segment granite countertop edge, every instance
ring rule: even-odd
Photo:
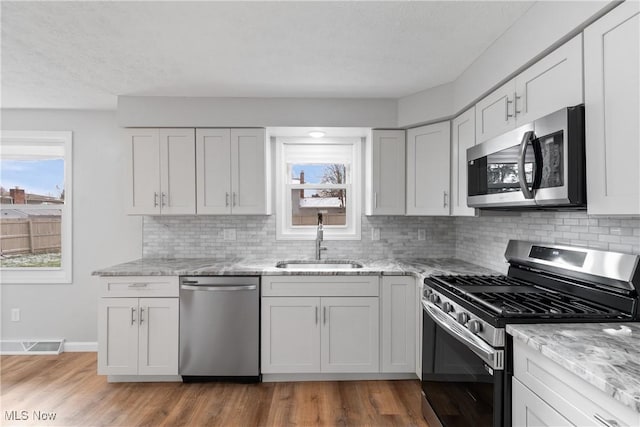
[[[568,323],[566,324],[521,324],[507,325],[506,332],[525,344],[626,406],[640,414],[640,372],[638,368],[640,360],[629,360],[640,353],[640,323]],[[625,327],[631,330],[631,335],[608,334],[604,330],[620,330]]]
[[[142,258],[136,260],[93,271],[91,275],[104,277],[113,276],[194,276],[203,275],[240,276],[256,275],[265,276],[286,275],[309,276],[364,276],[371,275],[394,276],[412,276],[420,278],[437,274],[499,274],[498,272],[460,260],[451,258],[397,259],[374,260],[370,259],[356,259],[348,261],[360,263],[364,267],[349,269],[344,268],[328,269],[285,269],[275,267],[276,263],[282,260],[242,258],[226,260],[199,258]]]

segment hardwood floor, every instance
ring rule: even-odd
[[[89,426],[310,426],[428,426],[420,413],[420,385],[418,381],[300,382],[292,383],[231,384],[221,383],[107,383],[106,377],[96,375],[96,353],[64,353],[58,356],[1,356],[0,361],[0,403],[2,414],[0,425]],[[55,414],[55,419],[36,419],[43,414]]]

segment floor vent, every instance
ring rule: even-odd
[[[64,340],[48,340],[32,341],[10,340],[2,340],[0,343],[0,355],[57,355],[63,352],[63,348]]]

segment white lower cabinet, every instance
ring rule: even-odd
[[[584,380],[521,341],[514,339],[512,391],[512,419],[514,427],[523,426],[636,426],[640,425],[640,414]]]
[[[98,374],[113,376],[178,376],[179,337],[179,300],[177,296],[177,277],[169,278],[164,282],[161,277],[151,278],[106,278],[101,278],[103,294],[108,296],[99,299],[98,320]],[[157,293],[165,293],[168,297],[156,297]]]
[[[270,297],[262,298],[261,319],[261,355],[262,373],[287,373],[320,372],[320,324],[319,319],[320,297]]]
[[[379,372],[378,351],[379,347],[378,334],[378,297],[262,297],[262,373],[320,373]]]
[[[262,276],[261,322],[261,369],[263,374],[316,373],[379,373],[379,276],[299,276]]]
[[[415,361],[416,355],[416,329],[417,323],[415,306],[417,297],[416,292],[416,279],[408,276],[384,276],[381,282],[381,358],[381,372],[390,372],[413,373],[416,369]]]
[[[573,426],[570,422],[525,386],[521,382],[514,378],[512,384],[512,408],[513,426],[518,427],[534,427],[550,426],[548,427]]]

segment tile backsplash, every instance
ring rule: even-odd
[[[503,213],[497,212],[491,216],[471,217],[459,217],[455,219],[456,241],[455,253],[457,258],[505,273],[507,269],[504,254],[508,240],[513,239],[550,243],[566,244],[620,252],[640,254],[640,217],[616,217],[588,216],[585,211],[559,212],[536,211],[519,213]]]
[[[406,217],[400,216],[362,217],[362,240],[325,241],[323,245],[329,249],[323,253],[323,258],[421,258],[454,257],[501,272],[507,272],[503,254],[508,240],[514,239],[585,246],[607,250],[640,254],[640,217],[612,217],[588,216],[586,212],[574,211],[570,212],[549,212],[495,213],[478,217]],[[276,240],[275,216],[172,216],[172,217],[144,217],[143,257],[207,257],[225,259],[245,257],[278,258],[311,258],[315,255],[313,241],[290,241]],[[225,240],[225,230],[235,229],[235,240]],[[380,240],[371,240],[371,228],[380,229]],[[418,240],[419,230],[425,230],[425,240]]]
[[[309,240],[302,241],[276,240],[276,227],[275,216],[179,216],[175,217],[145,217],[143,225],[143,257],[208,257],[226,259],[238,257],[299,258],[313,258],[315,251],[314,242]],[[412,217],[390,216],[370,217],[362,216],[362,240],[327,240],[322,244],[329,249],[322,254],[323,258],[369,258],[373,259],[392,258],[419,258],[454,257],[456,239],[453,219],[448,217]],[[225,230],[235,229],[236,240],[224,240]],[[371,240],[371,228],[380,229],[380,240]],[[418,240],[419,230],[425,230],[424,240]]]

